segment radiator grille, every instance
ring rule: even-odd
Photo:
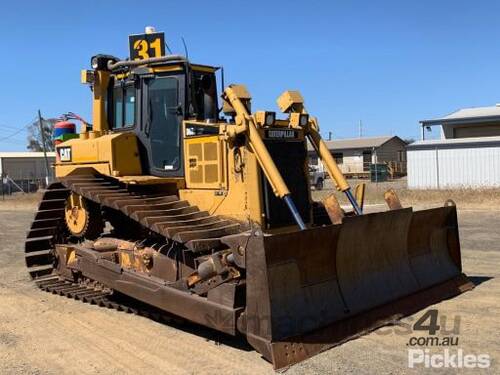
[[[306,161],[307,153],[305,146],[305,142],[299,141],[284,141],[264,140],[268,150],[290,191],[294,202],[305,223],[310,222],[310,205],[308,183],[308,177]],[[262,179],[264,198],[264,212],[266,216],[266,227],[270,229],[296,224],[285,203],[274,195],[272,189],[264,175],[262,175]]]

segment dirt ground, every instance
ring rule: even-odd
[[[223,374],[240,374],[273,373],[271,366],[241,340],[229,338],[191,324],[175,325],[160,324],[145,318],[105,309],[39,291],[30,281],[24,267],[23,244],[25,233],[33,216],[34,200],[30,198],[0,203],[0,374],[135,374],[139,373],[192,374],[212,373]],[[460,231],[463,254],[464,270],[477,285],[475,289],[450,300],[435,305],[440,317],[446,317],[448,327],[459,319],[459,348],[466,354],[488,354],[491,359],[490,369],[461,370],[457,372],[486,373],[500,373],[500,341],[498,337],[500,316],[500,210],[469,208],[459,210]],[[360,338],[324,352],[289,369],[287,374],[332,373],[371,374],[376,373],[428,373],[429,369],[408,369],[408,342],[411,336],[422,336],[423,333],[397,333],[397,327],[385,327]],[[422,311],[402,321],[412,324],[423,315]],[[457,373],[456,369],[432,369],[433,373]],[[442,353],[442,348],[432,348],[431,353]]]

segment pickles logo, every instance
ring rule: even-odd
[[[418,367],[415,365],[421,365],[426,368],[489,368],[491,360],[489,354],[464,354],[463,349],[458,349],[456,352],[449,349],[444,349],[442,353],[430,353],[430,349],[408,349],[408,367],[413,368]]]
[[[408,368],[422,367],[427,368],[489,368],[491,364],[491,360],[489,354],[482,353],[478,354],[464,353],[463,349],[459,348],[460,316],[454,316],[452,330],[447,325],[446,316],[438,313],[437,309],[429,309],[414,323],[411,335],[408,340],[406,346],[410,347],[408,350]],[[423,331],[428,334],[424,336],[416,336],[412,334],[417,331]],[[441,351],[435,351],[439,347],[444,349]],[[433,353],[429,347],[435,350]]]

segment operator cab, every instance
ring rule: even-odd
[[[110,129],[114,131],[134,131],[138,138],[141,161],[145,172],[151,175],[162,177],[184,177],[182,124],[182,120],[193,120],[202,122],[213,123],[218,121],[217,91],[215,74],[218,68],[209,66],[192,64],[185,60],[171,62],[137,67],[128,71],[112,74],[108,88],[107,106],[107,119]]]

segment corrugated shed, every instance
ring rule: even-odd
[[[459,188],[485,188],[500,187],[500,137],[495,137],[476,139],[465,139],[446,141],[421,141],[409,146],[407,151],[408,165],[408,188],[413,189],[436,189]]]
[[[450,149],[438,150],[439,166],[440,170],[439,174],[440,184],[443,188],[466,187],[482,188],[483,187],[496,187],[500,186],[500,144],[498,147]]]
[[[407,181],[409,189],[438,189],[437,185],[436,154],[435,150],[423,150],[413,151],[407,150]]]
[[[46,177],[46,167],[43,152],[0,152],[0,175],[6,175],[15,180],[23,180],[42,179]],[[49,163],[49,165],[55,162],[55,152],[47,152],[47,156]],[[48,171],[52,175],[52,168]]]

